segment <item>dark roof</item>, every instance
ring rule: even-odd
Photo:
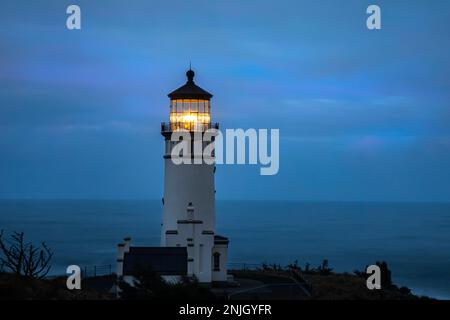
[[[123,275],[134,275],[139,269],[148,270],[164,275],[187,275],[187,247],[130,247],[130,251],[124,254],[123,271]]]
[[[189,70],[185,73],[188,79],[185,85],[180,87],[167,95],[171,99],[204,99],[208,100],[212,98],[213,95],[196,85],[193,79],[195,75],[194,71]]]
[[[227,244],[228,246],[229,241],[230,240],[226,237],[218,235],[215,235],[214,238],[214,243],[217,244]]]

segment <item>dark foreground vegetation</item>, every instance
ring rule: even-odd
[[[209,287],[201,285],[194,279],[184,278],[180,283],[174,284],[167,283],[158,275],[149,271],[140,274],[133,285],[117,280],[115,276],[94,277],[82,280],[82,290],[68,290],[66,286],[66,277],[51,279],[36,279],[25,276],[8,273],[0,273],[0,299],[15,299],[26,300],[30,299],[71,300],[109,300],[114,299],[137,300],[207,301],[224,299],[239,300],[412,300],[429,298],[416,296],[407,287],[399,287],[389,282],[384,284],[381,290],[367,290],[365,275],[357,273],[339,273],[311,270],[307,273],[301,273],[301,279],[294,277],[291,268],[263,268],[252,270],[230,270],[235,279],[235,285],[227,287]],[[116,294],[120,291],[120,299]]]
[[[165,300],[190,301],[213,300],[217,297],[212,293],[208,287],[200,285],[195,278],[191,278],[183,277],[180,283],[173,284],[167,283],[157,274],[153,272],[143,270],[138,274],[133,282],[133,286],[123,281],[118,281],[118,288],[120,292],[120,298],[127,300],[139,300],[143,299],[148,300]]]
[[[66,278],[46,279],[36,279],[24,276],[17,275],[9,273],[0,273],[0,299],[5,300],[88,300],[111,299],[111,296],[109,295],[87,287],[82,290],[68,290],[66,286]]]
[[[268,264],[264,263],[258,268],[251,270],[231,270],[231,272],[239,283],[246,279],[251,279],[259,282],[266,286],[261,290],[248,290],[242,293],[232,293],[230,298],[239,300],[254,299],[279,299],[302,300],[405,300],[430,299],[427,297],[420,297],[413,294],[409,288],[405,287],[399,287],[392,282],[391,273],[386,262],[376,262],[381,271],[381,290],[368,290],[366,283],[368,275],[364,272],[356,270],[352,273],[335,273],[329,265],[328,260],[324,260],[320,266],[313,267],[307,262],[303,268],[296,261],[283,268],[280,264]],[[302,290],[293,290],[294,284],[302,286]],[[289,286],[288,279],[292,280]]]

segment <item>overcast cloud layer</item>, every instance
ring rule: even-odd
[[[222,199],[358,200],[400,201],[448,201],[450,197],[450,53],[450,1],[375,1],[382,7],[383,29],[372,33],[365,28],[366,7],[374,1],[351,0],[289,1],[235,0],[219,1],[75,1],[82,8],[82,31],[68,31],[65,26],[67,1],[8,1],[2,1],[0,15],[0,198],[160,198],[162,194],[163,170],[163,138],[159,135],[160,122],[168,120],[168,93],[185,82],[185,72],[191,59],[198,85],[213,93],[213,120],[220,122],[222,128],[279,128],[281,138],[280,173],[272,177],[261,177],[256,166],[219,166],[217,172],[217,198]]]

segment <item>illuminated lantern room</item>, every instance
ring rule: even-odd
[[[163,131],[168,131],[172,132],[176,130],[183,129],[190,131],[204,131],[211,128],[211,115],[210,117],[211,106],[210,101],[213,95],[196,85],[194,81],[195,72],[191,69],[186,72],[187,80],[186,84],[177,89],[169,94],[167,95],[170,99],[170,126],[163,124]]]

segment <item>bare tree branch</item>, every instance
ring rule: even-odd
[[[34,278],[42,278],[46,276],[51,269],[51,265],[50,263],[53,256],[53,253],[44,242],[38,247],[35,246],[31,243],[25,242],[24,237],[24,233],[14,232],[8,241],[3,238],[3,229],[0,233],[0,262],[1,270],[6,268],[8,270],[16,274],[22,275]]]

